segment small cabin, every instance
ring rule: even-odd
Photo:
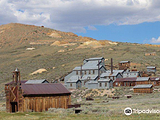
[[[154,66],[147,66],[147,72],[152,73],[156,73],[156,67]]]
[[[145,84],[143,85],[137,85],[133,87],[134,94],[135,93],[152,93],[153,91],[153,85],[151,84]]]
[[[150,79],[153,86],[160,86],[160,78],[158,77],[151,77]]]
[[[130,68],[130,61],[120,61],[118,65],[119,65],[119,70],[126,70]]]
[[[136,81],[136,85],[143,84],[151,84],[151,81],[149,77],[137,77]]]
[[[13,81],[9,83],[5,84],[6,102],[6,111],[9,112],[27,112],[32,111],[39,112],[46,111],[50,108],[62,108],[66,109],[69,107],[67,106],[71,104],[71,92],[66,89],[62,84],[58,83],[50,83],[44,84],[40,83],[34,84],[26,84],[25,85],[26,81],[21,81],[20,78],[20,72],[17,68],[13,73]]]

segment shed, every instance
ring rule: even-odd
[[[130,68],[130,61],[120,61],[119,64],[119,70],[128,70],[126,69]]]
[[[126,78],[133,77],[131,78],[136,77],[140,77],[140,72],[138,71],[132,71],[128,70],[123,73],[123,78],[125,78],[128,77]]]
[[[160,78],[158,77],[151,77],[150,79],[153,86],[159,86],[160,84]]]
[[[71,92],[66,89],[62,84],[58,83],[52,83],[34,84],[25,84],[25,82],[20,81],[20,72],[16,70],[16,71],[12,72],[14,73],[13,80],[12,82],[5,84],[6,102],[6,111],[9,112],[15,112],[19,111],[22,112],[33,111],[38,112],[47,111],[49,107],[50,108],[64,108],[66,109],[71,103]]]
[[[156,67],[154,66],[147,66],[147,72],[152,73],[156,73]]]
[[[151,82],[149,77],[137,77],[136,81],[136,85],[141,84],[151,84]]]
[[[144,84],[142,85],[137,85],[133,87],[134,94],[135,93],[152,93],[153,91],[153,85],[151,84]]]

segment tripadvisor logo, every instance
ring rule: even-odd
[[[125,115],[131,115],[132,113],[132,109],[129,107],[125,108],[124,111]]]

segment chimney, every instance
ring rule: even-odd
[[[13,83],[14,81],[17,85],[18,81],[20,84],[20,71],[18,69],[17,67],[13,73]]]
[[[80,76],[81,74],[81,80],[82,78],[82,65],[81,65]]]
[[[99,67],[100,69],[99,63],[99,59],[98,61],[98,79],[100,78],[100,74]]]
[[[113,59],[111,57],[111,74],[113,74]]]

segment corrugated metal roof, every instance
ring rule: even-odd
[[[98,84],[98,81],[89,81],[88,84]]]
[[[29,80],[24,84],[37,84],[45,82],[46,82],[50,83],[45,79],[40,79],[42,80]]]
[[[123,70],[113,70],[113,72],[117,72],[122,73],[125,71]]]
[[[150,88],[154,85],[150,84],[145,84],[141,85],[137,85],[133,87],[134,89],[141,88]]]
[[[98,57],[94,58],[84,59],[88,61],[89,60],[101,60],[105,58],[102,57]]]
[[[72,93],[66,89],[68,88],[65,88],[62,84],[58,83],[49,83],[45,84],[45,83],[43,84],[22,84],[21,87],[22,88],[24,92],[23,95],[45,95],[49,94],[47,95],[51,94],[49,95],[54,94],[65,94]]]
[[[149,77],[137,77],[136,81],[148,81],[149,79]]]
[[[131,61],[129,61],[121,61],[118,63],[127,63]]]
[[[118,78],[114,81],[117,82],[130,81],[136,81],[137,78],[135,77],[131,77],[127,78]]]
[[[98,70],[98,61],[90,61],[86,62],[82,67],[82,70],[91,69],[92,70],[96,70],[94,69]],[[77,66],[79,67],[76,67],[72,70],[81,70],[81,66]],[[103,67],[101,66],[103,65],[99,65],[99,68]]]
[[[81,80],[91,79],[95,80],[98,76],[99,75],[83,75],[83,76]]]
[[[13,81],[10,82],[5,84],[6,85],[14,84],[13,83]],[[27,82],[27,80],[24,80],[19,82],[21,82],[21,84]]]
[[[152,69],[153,68],[157,68],[154,66],[147,66],[147,68]]]
[[[112,80],[110,79],[105,79],[101,78],[97,81],[100,82],[108,82]]]
[[[83,80],[81,81],[89,79],[91,80],[95,80],[98,76],[99,75],[83,75],[81,79],[81,76],[77,75],[74,75],[70,77],[67,82],[77,82],[79,80]]]
[[[101,74],[100,77],[112,76],[116,76],[120,73],[118,72],[113,72],[113,74],[111,74],[111,71],[106,71],[106,72]]]

